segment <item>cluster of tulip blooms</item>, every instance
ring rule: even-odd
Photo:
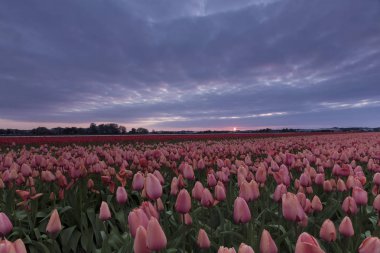
[[[206,252],[271,253],[284,252],[307,253],[339,252],[380,253],[380,133],[280,137],[276,138],[246,139],[122,144],[52,146],[42,145],[38,147],[3,147],[0,152],[0,252],[74,252],[133,252],[138,253],[161,252]]]

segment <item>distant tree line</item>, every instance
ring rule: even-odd
[[[124,126],[113,123],[96,125],[95,123],[91,123],[88,128],[74,127],[58,127],[49,129],[45,127],[38,127],[30,130],[8,129],[0,129],[0,135],[28,135],[32,136],[51,135],[113,135],[136,134],[147,134],[150,132],[146,129],[141,127],[136,129],[137,128],[133,128],[128,132]]]

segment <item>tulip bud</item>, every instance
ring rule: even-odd
[[[275,243],[270,234],[267,230],[264,229],[261,236],[260,245],[260,252],[263,253],[277,253],[278,251],[278,249]]]
[[[12,231],[13,227],[12,223],[11,222],[6,214],[2,212],[0,212],[0,237],[4,237],[10,233]]]
[[[241,243],[238,250],[238,253],[254,253],[254,251],[251,246],[244,244],[246,243]]]
[[[358,212],[358,208],[356,203],[352,196],[347,196],[344,200],[342,204],[342,208],[344,212],[348,215],[355,214]]]
[[[100,207],[99,218],[101,221],[105,221],[111,219],[111,214],[108,204],[105,202],[103,200]]]
[[[345,216],[341,222],[339,226],[339,232],[346,237],[352,237],[354,235],[354,231],[353,226],[351,220],[348,216]]]
[[[139,226],[136,231],[136,234],[133,246],[134,253],[150,253],[151,251],[147,247],[146,242],[147,234],[146,230],[143,226]]]
[[[157,251],[166,248],[167,240],[165,234],[156,218],[152,217],[151,218],[148,223],[147,230],[147,238],[146,243],[147,247],[151,250],[155,250]]]
[[[357,205],[366,205],[368,201],[368,196],[367,191],[359,187],[355,186],[354,185],[352,192],[352,196],[354,199]]]
[[[336,240],[336,230],[334,224],[331,220],[327,219],[323,222],[323,223],[320,230],[320,237],[324,240],[328,242],[332,242]]]
[[[205,230],[204,229],[200,229],[198,235],[197,239],[197,243],[199,247],[199,248],[203,249],[207,249],[210,248],[211,244],[207,234]]]
[[[175,204],[175,210],[180,213],[183,214],[187,213],[190,211],[191,207],[191,198],[187,190],[186,189],[182,189],[179,193]]]
[[[117,203],[122,205],[126,203],[128,200],[128,196],[127,192],[125,188],[121,186],[120,185],[117,189],[116,194],[116,199]]]
[[[378,212],[380,212],[380,194],[378,194],[375,198],[373,202],[373,208]]]
[[[17,239],[13,244],[15,249],[15,252],[18,253],[27,253],[27,251],[24,243],[21,239]]]
[[[0,253],[17,253],[13,243],[5,239],[4,240],[0,240]]]
[[[62,227],[59,215],[57,209],[54,209],[51,215],[48,223],[46,228],[46,232],[52,236],[52,237],[56,237],[57,234],[61,231]]]
[[[208,190],[210,189],[205,188],[202,193],[201,201],[201,205],[206,207],[210,207],[213,206],[214,202],[213,196],[212,195],[210,191]]]
[[[361,253],[380,253],[380,239],[376,237],[369,237],[365,239],[364,239],[360,246],[359,247],[358,252]]]
[[[298,238],[296,243],[295,252],[296,253],[325,253],[321,248],[317,241],[314,237],[309,234],[305,232],[303,232]]]
[[[315,195],[312,200],[311,204],[312,208],[314,211],[318,211],[318,212],[323,210],[323,206],[318,196],[316,195]]]
[[[158,181],[157,177],[150,173],[149,172],[145,180],[145,187],[146,193],[149,198],[153,200],[155,200],[161,197],[162,195],[162,187],[159,180]]]
[[[246,223],[250,221],[251,219],[251,213],[246,201],[242,198],[241,197],[237,197],[234,202],[234,210],[233,215],[235,223]]]

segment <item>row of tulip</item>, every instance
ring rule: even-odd
[[[150,252],[154,251],[177,252],[258,252],[265,253],[288,252],[357,252],[361,253],[380,252],[379,225],[380,203],[380,134],[345,134],[341,135],[297,136],[280,138],[212,140],[195,142],[115,144],[93,145],[86,146],[74,145],[60,147],[44,145],[29,148],[17,146],[8,147],[0,152],[0,252],[68,252]]]

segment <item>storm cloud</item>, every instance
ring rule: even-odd
[[[13,127],[24,128],[41,125],[87,125],[91,122],[114,122],[132,127],[146,127],[150,129],[245,129],[294,127],[307,128],[342,126],[380,126],[380,24],[380,0],[361,1],[349,0],[320,1],[314,0],[222,0],[187,1],[171,0],[68,0],[64,1],[52,0],[21,1],[5,0],[0,2],[0,128]]]

